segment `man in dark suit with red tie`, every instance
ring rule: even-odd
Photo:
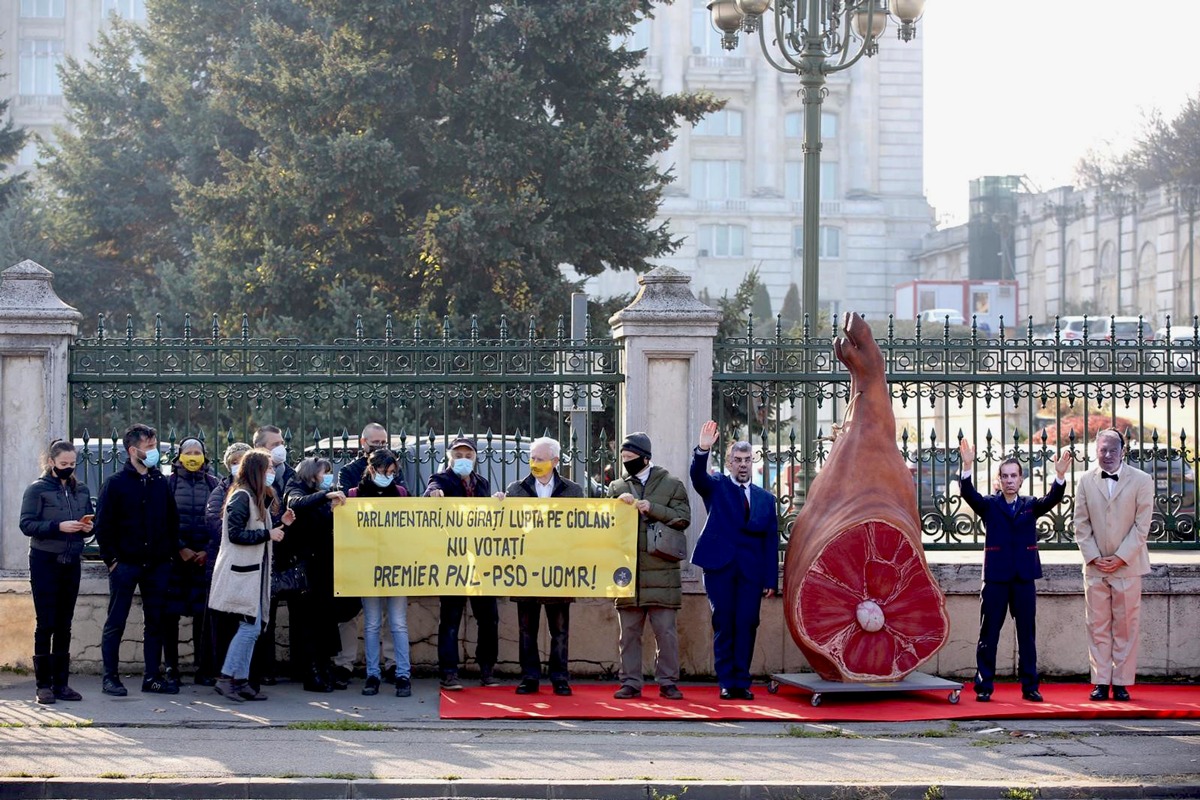
[[[999,470],[1000,491],[985,497],[976,490],[971,479],[976,451],[965,437],[960,443],[961,471],[960,486],[962,498],[983,521],[986,536],[981,601],[981,617],[974,688],[978,702],[989,702],[993,691],[997,644],[1006,615],[1011,611],[1017,632],[1018,670],[1024,700],[1042,702],[1037,667],[1035,622],[1036,610],[1035,580],[1042,577],[1036,525],[1037,518],[1053,509],[1064,498],[1065,476],[1072,460],[1071,451],[1064,449],[1055,463],[1056,478],[1050,491],[1042,499],[1018,495],[1024,479],[1022,466],[1016,458],[1008,458],[1001,463]]]
[[[692,556],[692,562],[704,570],[704,580],[712,614],[714,658],[721,700],[752,700],[750,669],[762,596],[775,596],[777,590],[779,537],[776,498],[764,489],[752,483],[753,448],[748,442],[734,442],[729,449],[726,462],[731,475],[711,474],[708,468],[710,451],[718,436],[717,423],[709,420],[702,427],[690,471],[692,484],[705,503],[708,517]]]

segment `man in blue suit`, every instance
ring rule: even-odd
[[[1042,703],[1037,666],[1035,625],[1036,605],[1035,580],[1042,577],[1036,526],[1037,518],[1053,509],[1064,498],[1066,473],[1072,460],[1070,449],[1064,449],[1055,463],[1056,478],[1050,491],[1042,499],[1018,495],[1024,479],[1021,463],[1015,458],[1004,459],[999,468],[1000,491],[985,497],[976,490],[972,481],[975,451],[966,438],[959,443],[962,469],[960,481],[961,496],[982,520],[986,532],[979,639],[977,646],[977,670],[974,680],[976,700],[988,703],[993,692],[997,644],[1006,615],[1011,611],[1017,631],[1018,671],[1024,700]]]
[[[775,596],[778,584],[778,560],[779,538],[776,498],[767,491],[751,483],[753,451],[749,442],[735,442],[728,448],[727,465],[731,476],[710,473],[708,468],[710,451],[718,436],[717,423],[708,420],[702,427],[690,471],[692,484],[705,503],[708,517],[691,558],[692,562],[704,570],[704,580],[711,607],[715,666],[722,700],[752,700],[750,667],[759,619],[761,598]]]

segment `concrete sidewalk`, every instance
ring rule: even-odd
[[[795,723],[507,721],[440,721],[436,680],[418,679],[411,698],[395,699],[386,683],[378,697],[362,697],[358,680],[347,691],[312,695],[289,683],[269,688],[267,702],[232,704],[206,688],[186,684],[179,696],[142,695],[131,677],[129,698],[109,698],[100,693],[98,676],[81,676],[71,682],[85,697],[83,702],[36,706],[30,677],[0,672],[0,798],[88,797],[295,798],[404,797],[659,799],[687,794],[687,800],[847,798],[1200,797],[1200,720],[991,722],[987,721],[817,725]]]

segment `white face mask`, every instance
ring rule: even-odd
[[[274,465],[278,465],[284,463],[287,453],[286,445],[278,445],[271,450],[272,461]]]

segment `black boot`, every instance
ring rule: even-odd
[[[54,704],[56,700],[53,688],[53,656],[49,655],[33,655],[36,684],[36,703],[41,704]]]
[[[54,665],[53,678],[53,691],[56,699],[67,701],[81,701],[83,696],[68,685],[70,658],[69,654],[52,655]]]
[[[303,682],[303,687],[305,691],[321,693],[328,693],[335,690],[324,672],[319,665],[314,663],[309,668],[306,672]]]

